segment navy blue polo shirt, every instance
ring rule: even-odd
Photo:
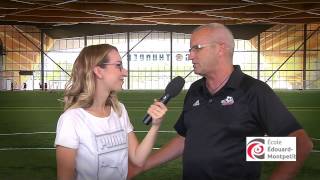
[[[260,179],[261,163],[257,162],[246,162],[246,136],[263,136],[266,134],[269,136],[286,136],[292,132],[302,128],[299,124],[268,85],[243,73],[239,66],[234,66],[234,70],[229,79],[222,89],[213,95],[209,93],[205,82],[205,78],[200,79],[192,84],[185,97],[183,111],[175,125],[175,129],[179,135],[185,137],[185,146],[183,156],[183,179],[188,180],[201,179],[199,180],[226,179]]]

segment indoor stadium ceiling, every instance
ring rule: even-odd
[[[63,33],[68,34],[70,28],[74,31],[76,27],[81,33],[93,31],[93,23],[99,32],[99,27],[106,29],[103,25],[114,27],[114,32],[119,32],[124,30],[128,31],[128,26],[141,30],[145,27],[155,26],[161,28],[165,27],[179,29],[179,27],[182,33],[184,28],[187,33],[197,25],[205,24],[213,22],[217,22],[232,26],[247,27],[253,27],[257,25],[263,26],[263,30],[273,25],[278,24],[315,23],[320,23],[320,0],[314,0],[231,0],[130,0],[90,0],[92,1],[84,0],[0,0],[0,24],[31,24],[43,28],[49,28],[53,36],[59,37],[59,33]]]
[[[109,1],[105,0],[90,0],[92,1],[81,0],[1,0],[0,5],[1,10],[0,13],[1,21],[21,22],[53,24],[57,25],[64,24],[90,23],[126,25],[146,25],[162,24],[179,25],[198,25],[213,22],[218,22],[226,24],[232,24],[265,23],[269,24],[290,23],[311,23],[320,22],[320,2],[317,0],[253,0],[123,0],[113,0]]]

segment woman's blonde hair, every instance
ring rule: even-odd
[[[98,45],[94,45],[83,48],[76,60],[73,66],[71,77],[66,86],[64,94],[64,110],[72,109],[77,108],[89,108],[92,104],[96,86],[95,83],[95,75],[92,69],[97,66],[104,67],[106,66],[102,64],[108,62],[108,55],[112,50],[118,51],[116,47],[108,44],[100,44]],[[108,99],[107,97],[106,105],[110,105],[119,116],[121,116],[122,109],[119,102],[115,92],[110,92]]]

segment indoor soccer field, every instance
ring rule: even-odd
[[[63,92],[49,92],[25,91],[9,92],[0,92],[0,179],[21,180],[21,179],[44,180],[56,179],[56,169],[54,144],[56,124],[59,116],[62,112],[63,108],[62,98]],[[315,146],[311,154],[296,179],[301,180],[312,180],[320,179],[320,119],[320,91],[300,91],[277,91],[277,93],[288,108],[298,120],[312,138]],[[148,127],[141,122],[148,106],[152,103],[154,98],[158,98],[162,95],[162,91],[124,91],[119,94],[119,98],[126,106],[137,135],[142,139]],[[162,126],[155,148],[158,148],[165,144],[171,137],[175,136],[173,126],[181,111],[185,91],[169,103],[169,110],[166,116],[166,119]],[[179,159],[140,175],[134,179],[155,179],[160,180],[177,179],[181,179],[181,160]],[[262,179],[266,179],[274,167],[275,163],[264,163]]]

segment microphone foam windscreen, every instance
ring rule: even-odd
[[[174,78],[167,86],[165,90],[165,94],[169,94],[172,97],[174,97],[178,95],[182,89],[185,83],[185,80],[180,76],[178,76]]]

